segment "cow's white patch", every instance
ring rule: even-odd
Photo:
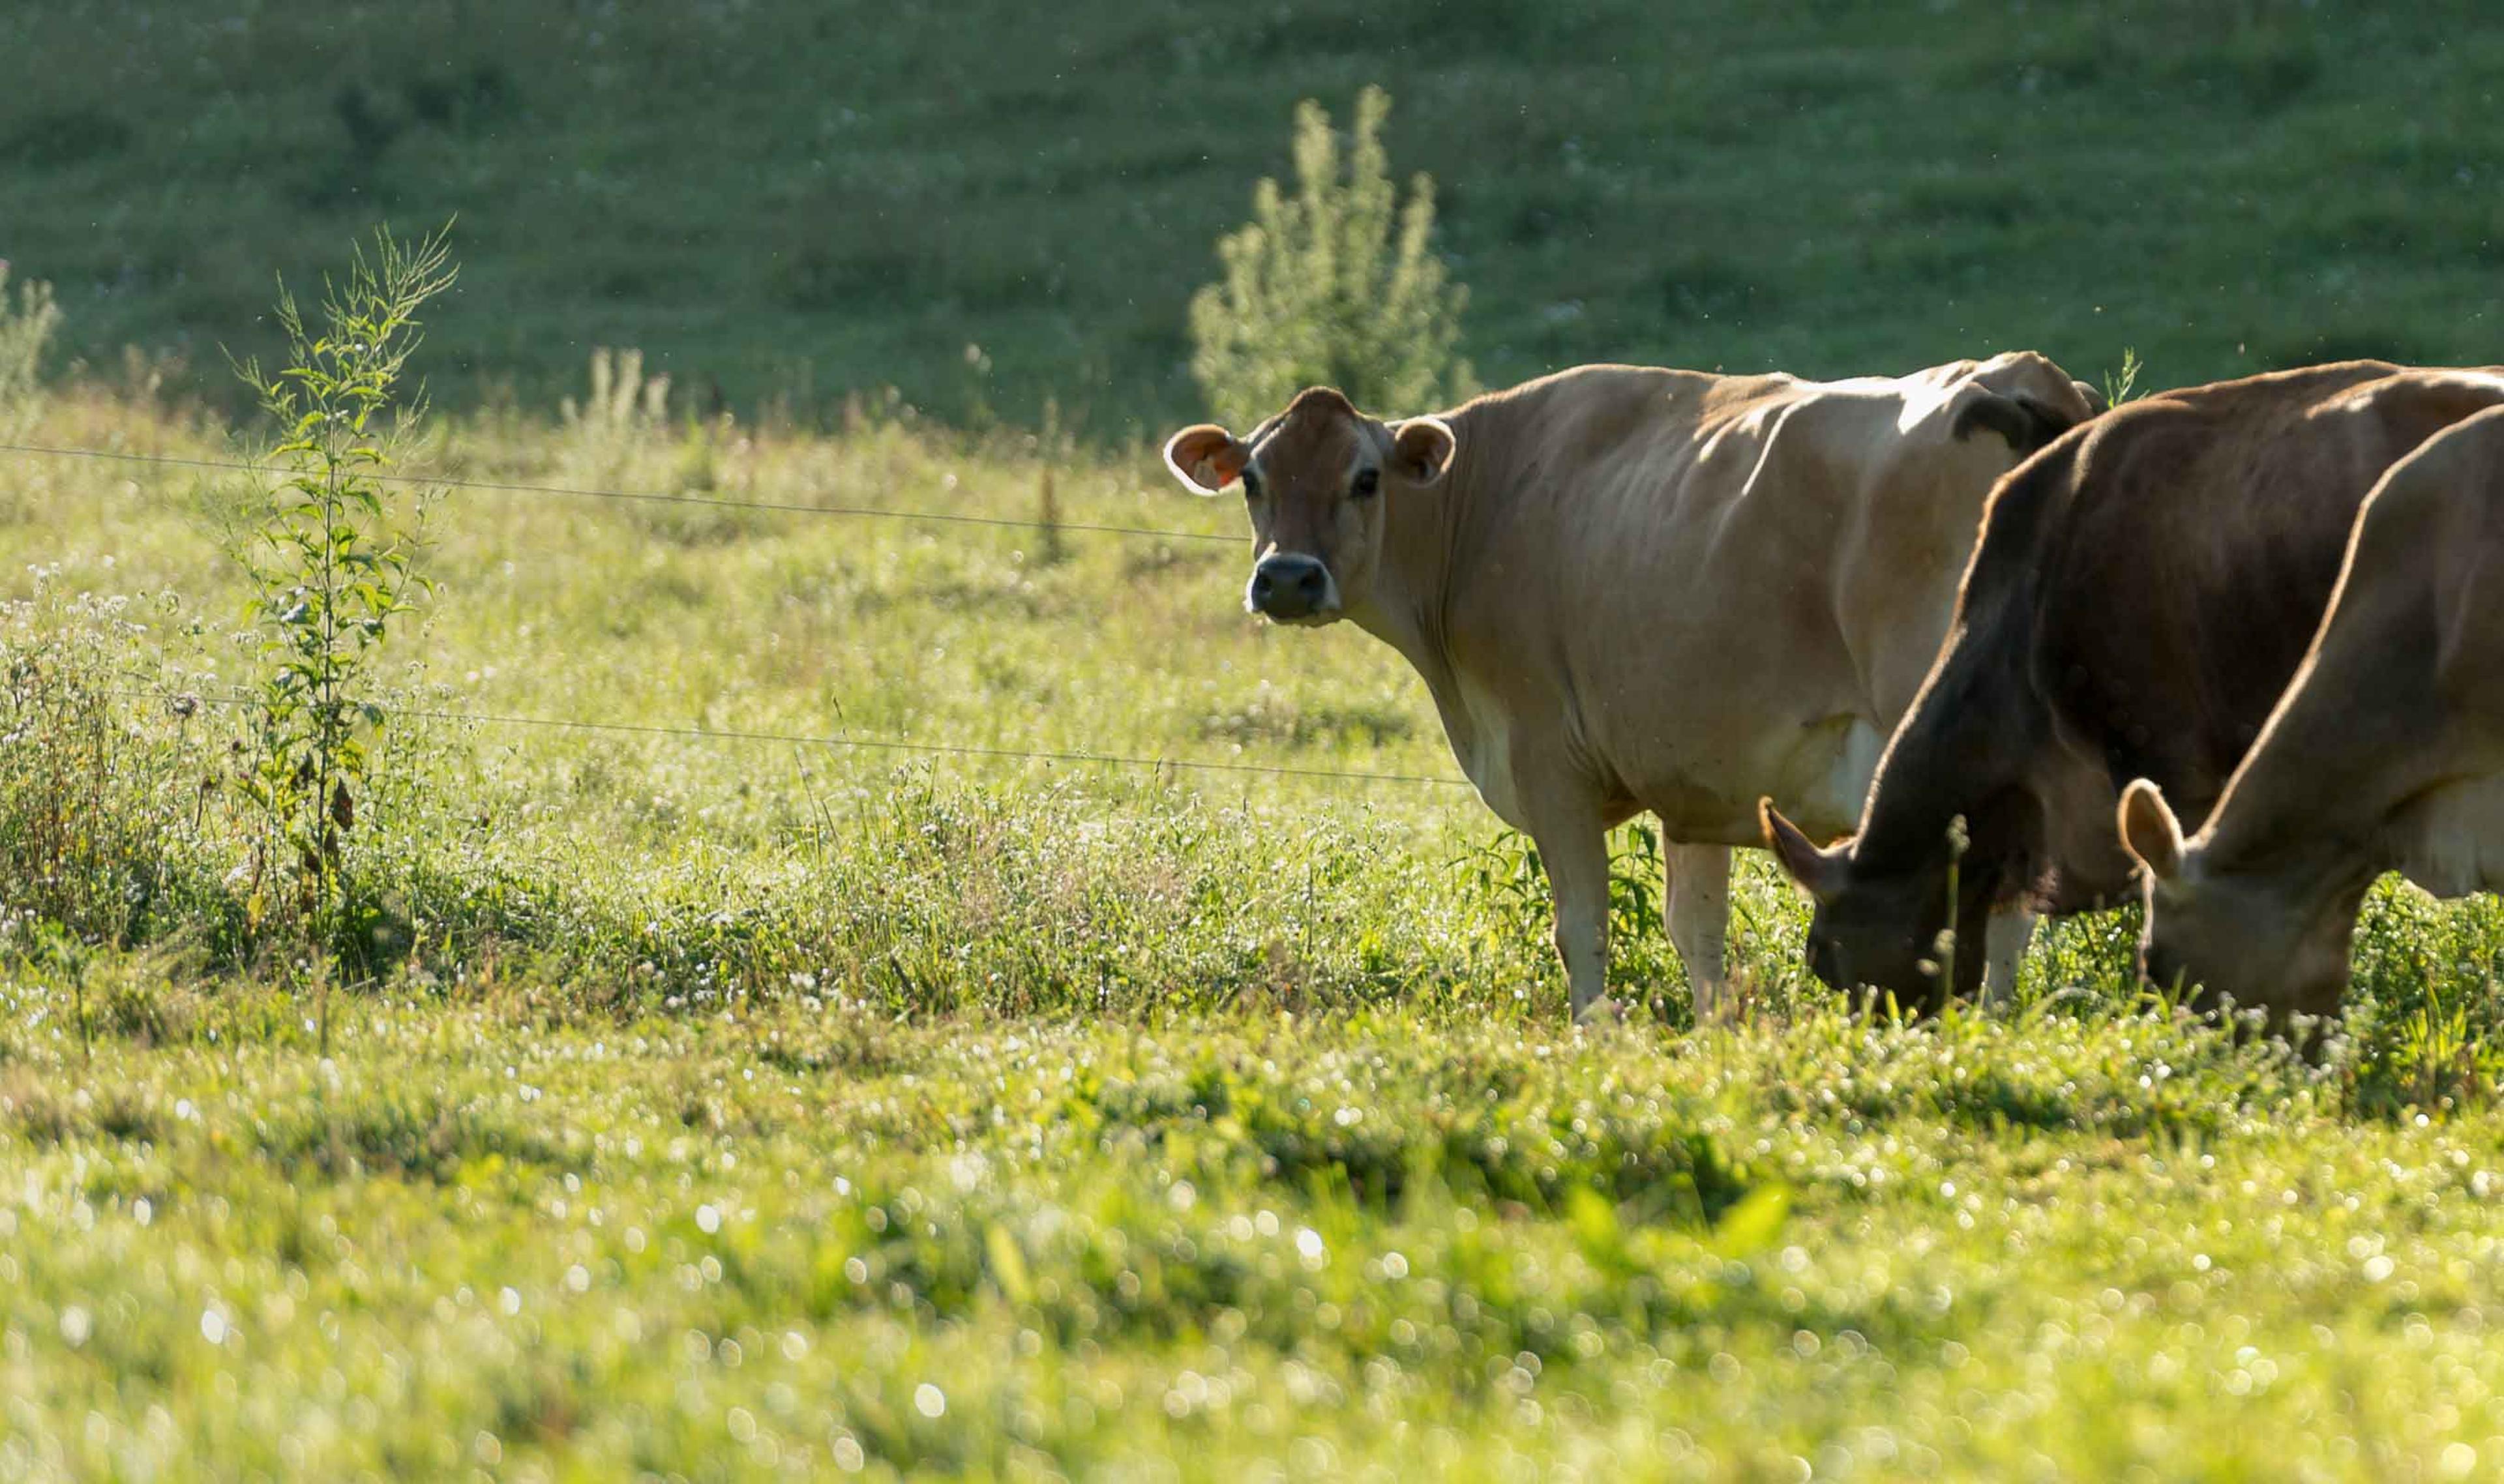
[[[2403,859],[2400,869],[2408,879],[2438,897],[2456,898],[2480,891],[2504,890],[2504,776],[2467,781],[2439,790],[2411,811],[2413,838],[2401,842]]]
[[[1856,827],[1889,736],[1862,717],[1834,717],[1815,732],[1813,746],[1795,759],[1796,774],[1804,778],[1796,811],[1787,807],[1785,812],[1810,833],[1836,834]]]

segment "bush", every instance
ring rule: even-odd
[[[1412,413],[1447,405],[1475,389],[1471,368],[1457,354],[1466,293],[1430,250],[1434,225],[1433,182],[1422,173],[1414,177],[1406,207],[1400,206],[1378,135],[1391,102],[1381,89],[1370,86],[1360,97],[1344,182],[1330,120],[1316,101],[1297,107],[1294,156],[1300,191],[1291,201],[1274,180],[1262,180],[1254,194],[1254,220],[1217,245],[1225,278],[1196,294],[1189,315],[1196,347],[1193,368],[1214,414],[1236,427],[1277,410],[1305,385],[1333,385],[1368,409]]]

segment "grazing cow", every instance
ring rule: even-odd
[[[1174,434],[1165,458],[1188,489],[1210,495],[1241,480],[1255,543],[1246,607],[1279,624],[1320,625],[1345,618],[1398,649],[1426,680],[1459,763],[1495,813],[1535,840],[1555,889],[1556,940],[1578,1018],[1604,1006],[1610,888],[1605,831],[1643,810],[1661,818],[1669,867],[1667,921],[1706,1019],[1721,1016],[1729,846],[1755,842],[1755,799],[1769,792],[1815,820],[1848,823],[1891,722],[1911,700],[1939,639],[1985,492],[2018,459],[2096,411],[2093,394],[2043,358],[2026,352],[1893,378],[1830,382],[1606,365],[1570,369],[1436,415],[1386,423],[1363,415],[1335,390],[1309,389],[1244,437],[1206,424]]]
[[[1949,988],[1935,955],[1944,930],[2013,903],[2066,913],[2119,901],[2134,883],[2112,823],[2121,785],[2141,777],[2205,816],[2294,672],[2322,615],[2357,509],[2382,473],[2435,433],[2504,399],[2504,374],[2346,362],[2160,394],[2126,405],[2065,436],[2005,478],[1992,496],[1949,636],[1928,679],[1889,743],[1853,840],[1822,850],[1769,800],[1763,811],[1767,843],[1818,903],[1809,942],[1811,967],[1830,984],[1888,989],[1908,1006],[1934,1009]],[[1956,989],[1972,989],[1973,954],[1956,955]],[[1950,836],[1964,820],[1962,854]]]
[[[2429,439],[2386,473],[2363,506],[2327,613],[2297,673],[2199,833],[2187,842],[2156,784],[2136,779],[2123,794],[2119,826],[2126,846],[2144,868],[2148,912],[2141,969],[2156,984],[2191,984],[2286,1018],[2334,1014],[2348,984],[2351,934],[2363,893],[2380,873],[2395,869],[2441,897],[2504,887],[2504,406],[2474,415]]]

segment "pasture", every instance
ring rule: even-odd
[[[2494,1258],[2504,1211],[2492,1060],[2462,1038],[2490,1021],[2497,915],[2378,897],[2349,1029],[2317,1066],[2168,1018],[2127,985],[2127,920],[2081,919],[2041,939],[2014,1011],[1916,1028],[1853,1018],[1796,967],[1803,908],[1759,857],[1742,866],[1733,960],[1758,1010],[1746,1032],[1686,1035],[1674,957],[1628,895],[1617,975],[1671,1020],[1568,1031],[1540,893],[1468,790],[1421,783],[838,748],[684,733],[834,736],[1434,777],[1450,769],[1420,689],[1363,635],[1266,630],[1240,613],[1241,546],[1181,539],[1240,518],[1169,490],[1149,450],[1096,456],[870,420],[833,436],[737,429],[555,433],[475,418],[448,422],[422,461],[470,480],[935,511],[1011,525],[936,524],[463,488],[435,507],[437,593],[391,675],[400,720],[351,857],[387,904],[375,979],[319,1007],[290,964],[255,956],[226,711],[207,703],[238,670],[236,587],[210,538],[227,474],[161,464],[21,457],[0,488],[10,668],[0,1144],[10,1473],[731,1477],[849,1470],[1192,1477],[1439,1470],[1465,1477],[2476,1477],[2504,1456]],[[192,417],[78,393],[47,413],[63,443],[217,462],[231,451]],[[609,721],[670,732],[592,732],[441,719],[452,714]],[[1032,526],[1047,463],[1061,523],[1173,531],[1151,537]]]
[[[57,290],[61,342],[35,395],[1,377],[0,536],[0,1479],[320,1478],[2476,1479],[2504,1473],[2503,911],[2383,883],[2368,898],[2346,1017],[2307,1055],[2186,1016],[2133,976],[2134,914],[2078,916],[2039,932],[2011,1005],[1907,1024],[1804,972],[1805,902],[1761,853],[1740,852],[1729,944],[1743,1024],[1697,1030],[1660,920],[1657,842],[1638,825],[1615,836],[1611,1025],[1570,1027],[1538,860],[1461,782],[1422,683],[1365,634],[1251,621],[1241,503],[1178,494],[1156,439],[1200,412],[1184,308],[1261,175],[1284,172],[1290,106],[1390,86],[1392,168],[1439,178],[1439,259],[1471,290],[1460,347],[1491,384],[1595,358],[1846,375],[2031,346],[2096,379],[2145,354],[2143,389],[2350,354],[2494,361],[2497,31],[2472,7],[1835,7],[1492,5],[838,8],[783,5],[178,7],[145,0],[0,17],[0,51],[51,59],[0,103],[0,259]],[[400,455],[431,589],[371,654],[366,773],[324,857],[290,861],[261,804],[270,636],[230,551],[269,493],[220,349],[270,356],[269,268],[301,287],[372,224],[458,217],[461,272],[415,364],[444,409]],[[320,951],[293,894],[310,875],[340,893]]]

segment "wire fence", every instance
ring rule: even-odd
[[[479,725],[983,759],[1279,777],[1330,781],[1443,787],[1471,787],[1467,779],[1443,776],[1054,749],[1026,749],[932,742],[890,737],[800,734],[727,728],[681,727],[400,707],[382,709],[403,717]],[[377,472],[367,476],[401,483],[488,492],[677,504],[939,524],[1038,530],[1040,522],[949,513],[782,502]],[[110,461],[194,469],[265,475],[267,468],[247,463],[46,445],[0,443],[0,453]],[[1105,525],[1054,523],[1057,531],[1175,540],[1234,543],[1238,538],[1215,535]],[[255,698],[156,690],[114,692],[117,696],[167,704],[247,708],[260,704]]]
[[[1040,531],[1046,529],[1044,521],[956,513],[751,500],[642,491],[618,491],[536,483],[482,480],[362,469],[358,476],[383,482],[479,492],[566,497],[620,501],[929,524]],[[119,451],[0,442],[0,453],[96,460],[200,470],[260,474],[271,472],[267,467],[247,463]],[[1055,520],[1047,528],[1057,532],[1239,545],[1241,538],[1223,535]]]
[[[906,739],[847,735],[819,735],[727,728],[679,727],[467,711],[427,707],[386,706],[375,708],[387,716],[486,725],[603,733],[633,736],[861,750],[877,750],[999,760],[1276,776],[1326,780],[1466,787],[1469,780],[1447,777],[1063,750],[1012,748],[926,742]],[[163,690],[117,690],[109,693],[121,699],[156,701],[177,708],[187,706],[248,709],[264,704],[255,697]]]

